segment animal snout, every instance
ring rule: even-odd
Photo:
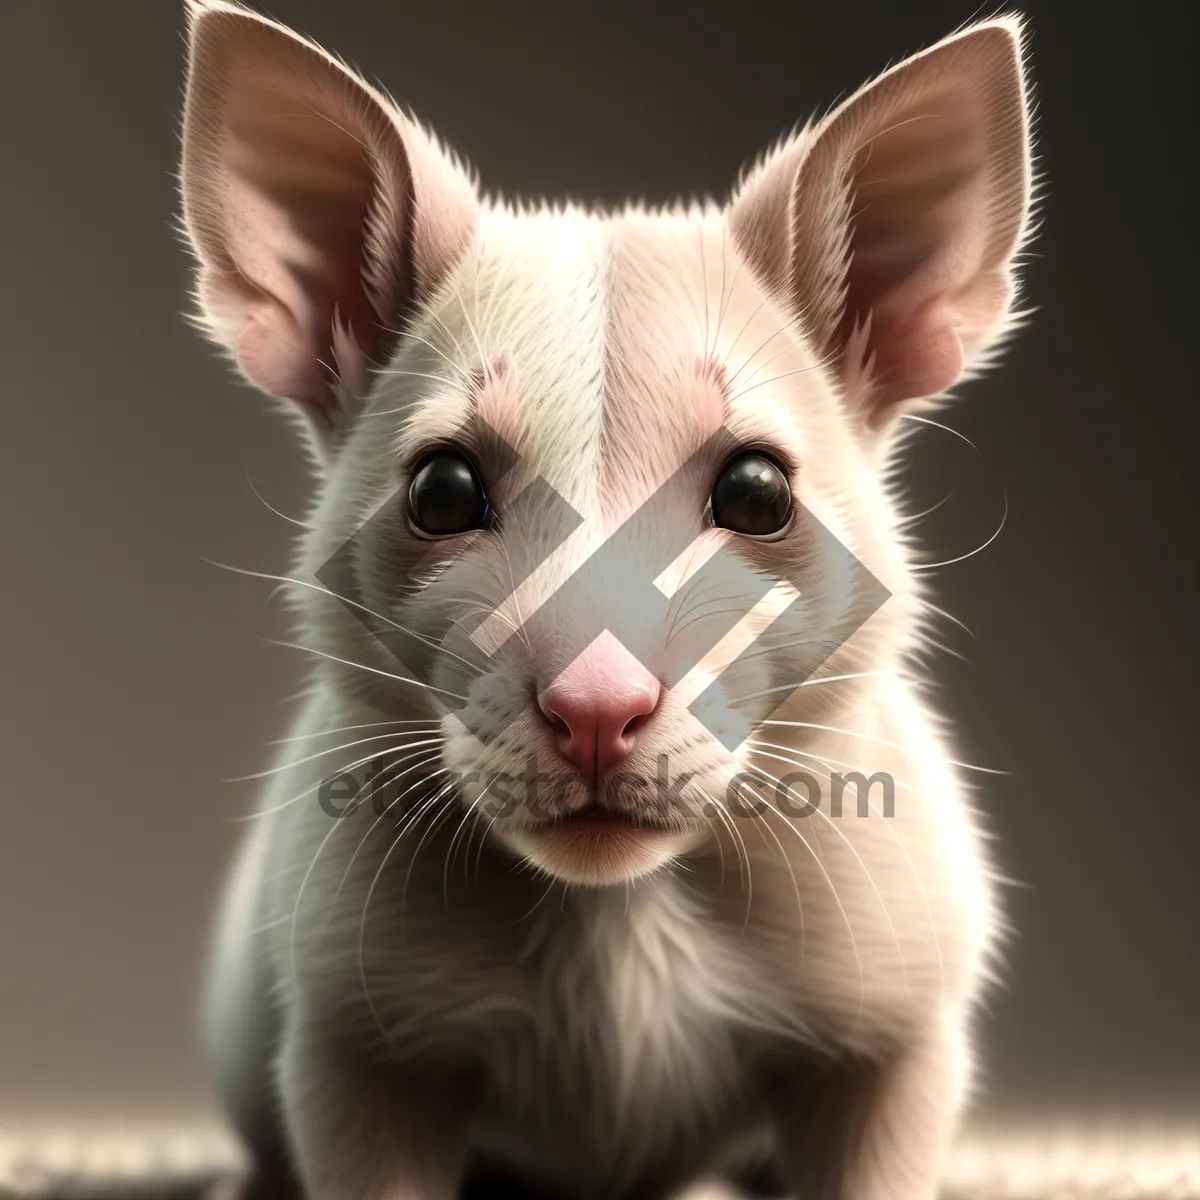
[[[630,754],[660,701],[663,686],[618,640],[605,631],[558,676],[538,691],[538,705],[554,730],[559,750],[588,778],[594,780],[621,764]]]

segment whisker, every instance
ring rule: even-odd
[[[814,760],[827,767],[834,765],[850,768],[857,771],[861,769],[860,764],[825,755],[818,755],[811,751],[801,749],[792,745],[775,743],[751,737],[745,744],[752,747],[761,746],[785,752],[795,753]],[[928,796],[934,794],[926,789],[919,789],[910,784],[893,778],[895,785],[920,796]],[[804,766],[799,763],[793,763],[797,766]]]
[[[999,525],[987,540],[974,549],[967,553],[945,561],[929,564],[919,564],[913,567],[914,571],[919,572],[933,570],[964,561],[983,551],[997,539],[1005,526],[1009,512],[1007,492],[1004,491],[1004,511]]]
[[[970,660],[964,655],[932,637],[928,633],[920,632],[918,643],[914,649],[916,653],[926,649],[934,649],[970,665]]]
[[[730,389],[741,374],[770,343],[781,334],[790,331],[794,323],[789,321],[780,326],[747,357],[727,382]]]
[[[740,328],[729,348],[725,356],[724,365],[728,366],[728,361],[732,356],[740,339],[750,324],[759,313],[765,305],[765,301],[761,301],[754,309]]]
[[[475,344],[481,366],[485,372],[490,372],[489,358],[484,348],[479,335],[470,317],[460,290],[456,289],[453,296],[457,301],[465,323]]]
[[[764,361],[755,366],[752,372],[747,376],[746,385],[749,385],[754,380],[773,363],[784,357],[788,354],[790,347],[786,346],[779,350]],[[790,323],[784,326],[781,332],[790,328]]]
[[[515,573],[513,569],[508,542],[502,540],[501,547],[504,560],[508,573],[509,591],[517,616],[515,622],[507,618],[513,630],[519,637],[528,652],[533,654],[533,648],[530,643],[525,621],[520,605],[519,589],[515,581]]]
[[[770,695],[825,683],[877,676],[886,676],[894,673],[888,669],[878,669],[869,671],[857,672],[834,676],[825,676],[818,679],[809,678],[802,681],[784,684],[739,696],[729,702],[731,707]],[[741,661],[748,661],[765,654],[778,653],[777,647],[745,655]],[[799,645],[814,643],[794,643],[789,649]]]
[[[973,441],[964,434],[949,426],[932,419],[914,414],[904,414],[901,419],[933,427],[948,433],[964,442],[978,455],[982,458],[982,453]]]
[[[340,826],[339,820],[332,820],[327,832],[319,844],[311,859],[297,890],[291,920],[289,944],[291,977],[295,986],[299,986],[297,938],[298,936],[298,921],[304,893],[318,861],[327,844]],[[350,799],[352,804],[361,793],[364,784],[359,789],[355,796]],[[326,929],[330,920],[327,916]]]
[[[248,484],[256,497],[268,510],[281,519],[305,530],[312,531],[315,527],[308,523],[288,516],[269,503],[262,495],[254,483],[248,471],[246,471],[245,476]]]
[[[713,338],[713,347],[714,351],[719,341],[725,310],[725,283],[727,267],[727,251],[728,247],[727,232],[727,226],[722,225],[722,241],[721,245],[722,255],[721,278],[717,322]]]
[[[940,763],[982,773],[1008,777],[1012,772],[979,766],[935,755],[925,755],[922,751],[884,739],[852,730],[809,722],[778,720],[767,720],[759,723],[768,726],[778,726],[798,728],[805,728],[849,736],[882,745],[916,757],[925,757]]]
[[[700,622],[717,618],[732,613],[743,611],[740,607],[732,606],[727,608],[717,609],[709,609],[701,613],[682,624],[672,628],[666,640],[668,647],[673,640],[687,629]],[[736,599],[739,597],[721,597],[717,599]]]
[[[935,511],[950,500],[954,494],[953,490],[933,505],[915,514],[908,516],[897,522],[897,526],[902,529],[914,524]]]
[[[360,610],[373,618],[423,642],[431,648],[455,658],[473,670],[479,670],[479,664],[474,664],[446,649],[442,643],[410,629],[356,601],[310,581],[237,567],[205,558],[201,559],[215,567],[248,577],[276,581],[281,585],[307,588],[335,599],[342,603]],[[306,647],[292,646],[297,649],[309,649]],[[292,645],[288,643],[275,643],[281,645]],[[346,664],[360,666],[363,664]]]
[[[407,833],[408,829],[399,832],[383,856],[365,898],[359,927],[358,946],[359,975],[365,999],[378,1029],[386,1042],[391,1045],[392,1041],[384,1027],[380,1016],[371,996],[365,965],[365,933],[370,904],[377,886],[391,855]],[[440,792],[422,806],[419,811],[423,814],[439,800],[442,793]]]
[[[749,384],[731,394],[730,399],[734,401],[740,399],[757,388],[771,384],[783,379],[821,369],[826,364],[822,363],[817,363],[810,366],[778,374],[769,378]]]
[[[450,773],[448,768],[441,767],[415,780],[405,787],[396,800],[379,813],[359,842],[347,863],[331,903],[325,929],[326,933],[332,920],[335,907],[344,889],[359,854],[380,824],[389,818],[390,814],[414,789]],[[386,783],[394,783],[410,772],[419,770],[437,760],[437,751],[424,756],[411,766],[388,779]],[[413,814],[409,812],[401,817],[397,832],[402,833],[406,824]],[[392,765],[389,769],[409,760],[405,758]]]
[[[508,254],[503,271],[499,276],[486,310],[483,315],[483,339],[486,344],[493,344],[496,314],[501,306],[501,298],[511,295],[507,286],[517,263],[518,254],[515,249]],[[476,301],[478,307],[478,272],[477,281]]]
[[[673,629],[675,624],[681,617],[684,603],[707,596],[717,588],[725,585],[725,580],[715,579],[702,588],[699,581],[703,577],[692,575],[690,568],[701,551],[697,544],[689,548],[687,561],[684,567],[684,574],[688,577],[686,582],[676,589],[669,602],[667,613],[669,629]]]
[[[501,814],[502,810],[498,808],[492,817],[480,838],[475,858],[475,875],[476,881],[478,881],[480,872],[483,853],[489,836],[494,825]]]
[[[866,864],[851,841],[830,816],[824,813],[818,805],[814,810],[837,834],[861,868],[879,903],[882,912],[887,923],[901,962],[901,969],[904,976],[906,992],[911,988],[905,955],[886,900]],[[761,750],[758,753],[794,766],[802,765],[780,756]],[[784,783],[765,769],[764,774],[773,779],[777,786],[787,787]]]
[[[420,681],[405,677],[360,663],[355,662],[303,645],[271,639],[262,639],[268,644],[301,651],[349,667],[357,669],[389,679],[396,682],[410,684],[414,686],[459,700],[468,703],[470,698]]]
[[[456,361],[448,354],[432,342],[409,330],[384,329],[386,332],[403,340],[415,342],[427,348],[457,376],[460,383],[469,382],[469,375],[462,365]],[[456,345],[456,340],[439,318],[438,322],[443,330],[448,336],[451,343]]]
[[[856,1021],[861,1020],[865,999],[865,978],[861,956],[853,926],[835,885],[822,860],[813,850],[800,830],[767,800],[761,800],[798,838],[813,859],[821,873],[839,910],[851,941],[859,980],[860,998]],[[792,791],[768,771],[762,768],[756,768],[778,787],[784,786],[788,792]]]
[[[409,726],[424,726],[431,730],[440,727],[440,722],[435,720],[421,719],[404,720],[392,720],[345,726],[271,740],[266,745],[281,745],[299,741],[307,741],[317,737],[329,736],[336,733],[355,731],[363,729],[402,725]]]
[[[531,917],[555,888],[557,881],[552,876],[546,889],[530,909],[513,923],[519,924]]]
[[[319,758],[368,743],[394,739],[403,735],[399,733],[388,733],[370,736],[324,749],[305,756],[262,771],[222,780],[225,783],[246,782],[265,778],[288,771]],[[407,743],[400,747],[405,749],[423,745],[443,743],[446,738],[440,736],[415,743]]]
[[[382,377],[400,377],[425,379],[453,387],[456,381],[449,379],[445,376],[437,373],[416,371],[398,368],[388,368],[376,372]],[[381,412],[374,415],[383,415]]]
[[[452,804],[446,804],[423,833],[412,856],[408,862],[401,891],[399,924],[403,932],[408,889],[418,856],[426,841],[444,822],[452,811]],[[453,777],[439,795],[439,803],[452,794],[456,785]]]
[[[728,310],[728,306],[734,293],[744,265],[744,259],[739,263],[729,287],[728,293],[725,292],[725,279],[727,267],[728,247],[728,226],[722,226],[722,282],[721,287],[722,295],[717,327],[714,337],[714,353],[720,340],[721,331],[724,326],[724,320]]]
[[[920,602],[923,607],[942,617],[956,625],[973,638],[975,637],[973,631],[963,622],[952,614],[927,601],[923,600]]]
[[[725,875],[725,861],[721,837],[714,837],[714,841],[718,851],[720,871],[718,881],[718,892],[723,887]],[[715,813],[719,812],[719,807],[717,803],[709,793],[704,792],[704,798]]]
[[[258,810],[247,816],[234,819],[240,822],[258,820],[279,812],[319,790],[326,780],[320,779],[304,791],[284,802],[268,809]],[[404,744],[389,748],[381,748],[340,767],[342,775],[349,772],[389,753],[411,748],[411,744]]]
[[[379,373],[386,376],[421,378],[440,383],[444,386],[450,388],[457,386],[463,386],[436,374],[396,369],[392,369]],[[360,419],[374,419],[412,412],[414,402],[410,402],[391,408],[366,412],[361,415]]]
[[[828,368],[836,362],[836,352],[832,352],[809,366],[792,371],[779,374],[768,379],[748,383],[739,390],[731,393],[730,399],[735,400],[756,388],[793,375]],[[749,378],[751,379],[779,358],[788,353],[785,347],[756,368]],[[781,327],[768,341],[791,328],[791,322]],[[738,370],[739,375],[752,360],[753,356]],[[754,353],[757,355],[766,344]]]
[[[893,825],[889,823],[885,827],[905,858],[911,875],[921,895],[926,914],[933,937],[938,961],[939,986],[943,986],[945,979],[944,961],[939,931],[927,890],[905,842]],[[753,740],[751,745],[766,745],[776,749],[789,751],[820,763],[832,774],[832,764],[858,769],[857,765],[833,758],[828,759],[793,747],[778,746],[773,743],[761,743]],[[773,756],[789,765],[804,769],[805,764],[785,756]],[[899,785],[919,795],[928,795],[928,792],[896,781]],[[886,821],[886,816],[871,804],[869,794],[863,793],[868,806]]]
[[[743,838],[732,816],[724,810],[723,806],[716,804],[716,811],[719,818],[735,839],[739,865],[739,880],[746,893],[746,902],[741,936],[745,936],[752,908],[752,862]],[[745,873],[741,873],[743,860],[745,864]]]
[[[803,966],[805,943],[805,926],[801,893],[795,871],[779,837],[767,822],[756,822],[765,845],[766,839],[763,830],[770,833],[779,851],[781,857],[790,874],[797,905],[800,928],[800,965],[802,970]],[[751,783],[746,785],[748,787],[752,787]]]
[[[449,875],[456,853],[455,848],[459,838],[463,831],[474,817],[477,809],[482,803],[492,785],[492,780],[484,787],[479,796],[466,807],[463,816],[452,837],[447,849],[443,871],[443,894],[445,902],[449,904]],[[469,853],[469,839],[464,858],[465,863],[469,861],[466,857]]]

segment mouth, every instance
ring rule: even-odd
[[[571,882],[596,885],[612,884],[633,879],[660,866],[686,848],[689,838],[678,829],[663,822],[627,814],[593,801],[581,809],[548,821],[525,835],[523,848],[528,857],[555,875]]]
[[[604,805],[596,801],[591,801],[583,809],[557,818],[549,823],[551,828],[593,830],[597,833],[626,831],[669,832],[668,827],[664,823],[630,815]]]

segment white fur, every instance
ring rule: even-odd
[[[480,199],[467,250],[422,296],[384,369],[332,444],[292,575],[298,642],[314,654],[310,685],[230,883],[215,940],[206,1025],[219,1085],[238,1127],[267,1166],[291,1156],[312,1200],[433,1200],[451,1195],[468,1152],[492,1150],[585,1196],[604,1197],[723,1187],[721,1173],[766,1147],[802,1195],[929,1200],[972,1078],[971,1019],[993,963],[1000,926],[987,854],[946,740],[909,673],[923,640],[926,609],[890,474],[900,440],[894,428],[865,432],[849,399],[856,385],[828,370],[784,297],[764,286],[727,230],[727,211],[713,205],[611,215],[568,207],[519,209]],[[483,822],[453,793],[397,827],[366,809],[332,822],[314,795],[323,778],[379,748],[390,755],[423,742],[408,782],[446,770],[505,770],[532,749],[568,798],[583,787],[555,757],[523,688],[544,664],[533,646],[487,683],[510,709],[511,743],[485,747],[439,710],[347,610],[313,583],[315,571],[392,496],[419,448],[454,432],[469,412],[473,371],[492,389],[521,463],[498,487],[500,509],[541,474],[586,522],[511,599],[505,573],[538,537],[538,521],[461,550],[479,606],[502,613],[484,640],[494,652],[510,628],[551,595],[685,452],[690,411],[654,368],[677,360],[719,363],[731,385],[731,423],[797,459],[796,496],[889,587],[891,600],[773,718],[734,755],[695,739],[682,705],[668,697],[653,735],[711,796],[747,764],[780,774],[806,763],[828,786],[833,771],[889,772],[896,781],[895,816],[717,819],[616,868],[607,886],[584,886],[541,848],[524,814]],[[969,347],[967,369],[977,365],[1004,331],[1008,308]],[[616,492],[604,473],[613,453],[631,462]],[[397,720],[438,724],[401,737]],[[228,4],[195,4],[195,11],[240,12]],[[418,589],[445,564],[403,583]],[[711,550],[723,535],[711,530],[697,539]]]

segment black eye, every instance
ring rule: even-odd
[[[760,452],[750,451],[731,459],[722,470],[713,489],[711,501],[713,522],[716,526],[751,535],[764,535],[778,532],[787,524],[792,508],[792,495],[785,472],[774,460]]]
[[[421,462],[412,479],[408,495],[410,516],[413,523],[422,533],[438,536],[451,535],[490,525],[491,511],[482,487],[472,466],[461,454],[451,450],[441,450],[432,454]]]

